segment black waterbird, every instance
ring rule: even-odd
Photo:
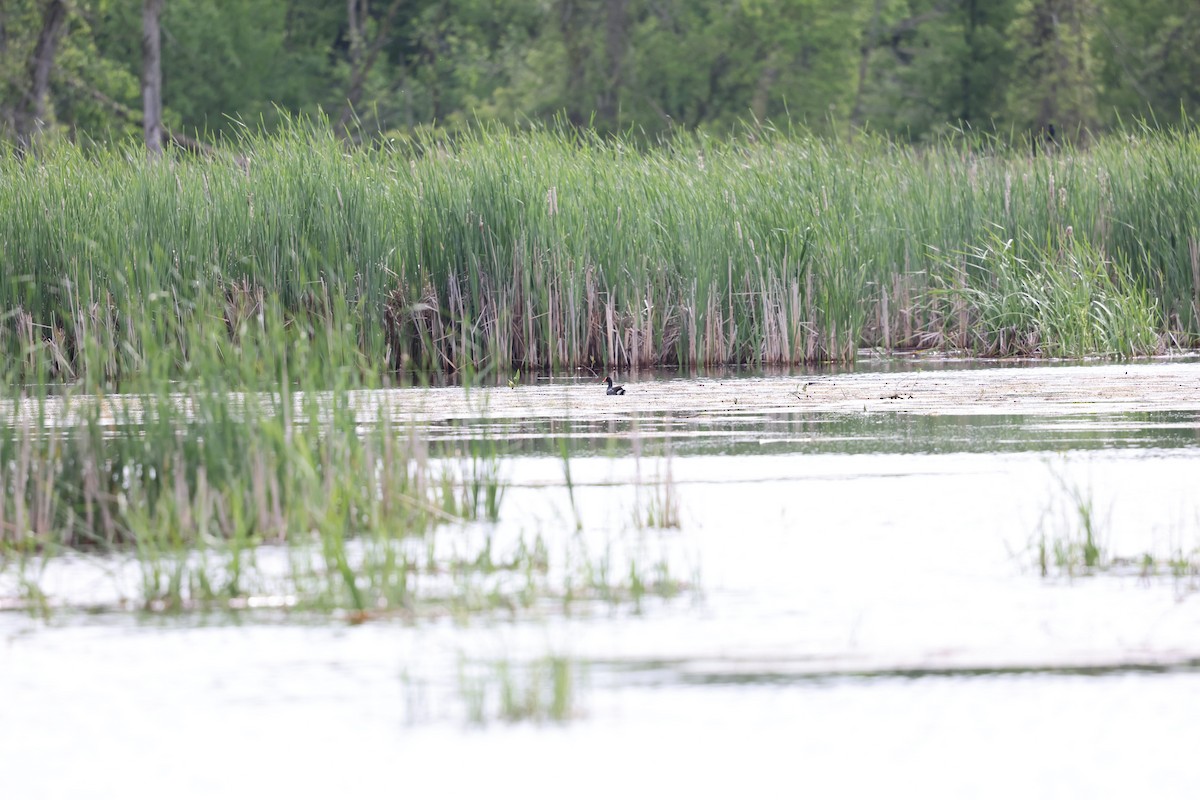
[[[623,385],[618,385],[614,386],[611,376],[607,376],[604,380],[607,384],[607,395],[624,395],[626,391]]]

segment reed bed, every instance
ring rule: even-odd
[[[53,378],[115,380],[162,358],[183,374],[198,343],[148,330],[145,321],[207,319],[211,326],[174,326],[201,333],[207,348],[235,346],[239,328],[270,297],[298,326],[351,328],[354,335],[342,365],[376,371],[486,369],[852,361],[858,348],[962,347],[990,353],[1145,353],[1167,344],[1194,346],[1200,326],[1200,142],[1193,131],[1111,137],[1080,151],[1064,148],[1046,153],[990,141],[952,139],[918,150],[868,138],[840,144],[799,133],[761,130],[729,142],[689,134],[649,149],[580,132],[479,130],[452,141],[433,138],[349,150],[319,124],[297,123],[273,136],[248,135],[207,158],[179,154],[150,165],[136,149],[87,150],[63,143],[37,160],[0,159],[0,314],[0,349],[10,361]],[[1009,297],[1056,271],[1109,275],[1098,295],[1047,292],[1044,302],[1062,305],[1010,337]],[[1076,339],[1044,324],[1045,318],[1091,314],[1114,298],[1135,312],[1121,341]],[[1005,272],[979,253],[1011,240],[1010,257],[1027,266]],[[1068,237],[1078,265],[1063,271],[1061,252]]]
[[[232,328],[211,324],[206,307],[183,316],[148,315],[132,327],[141,342],[186,342],[186,365],[161,355],[170,349],[147,347],[118,394],[85,377],[63,385],[48,378],[53,362],[34,359],[38,380],[21,384],[15,376],[29,365],[10,364],[2,379],[9,389],[0,399],[0,586],[19,585],[18,604],[37,610],[55,604],[43,589],[42,571],[63,553],[133,560],[137,586],[120,590],[139,607],[167,611],[272,604],[293,608],[340,611],[359,621],[375,614],[471,613],[528,607],[545,602],[639,602],[644,593],[675,593],[680,585],[655,564],[597,577],[613,557],[585,552],[576,541],[549,544],[539,536],[496,544],[489,533],[501,512],[505,491],[503,452],[495,443],[476,439],[448,452],[431,452],[428,441],[403,424],[382,399],[365,410],[353,400],[374,387],[370,370],[353,363],[358,334],[346,328],[306,328],[268,296]],[[349,314],[328,300],[330,318]],[[14,599],[0,596],[0,608]]]

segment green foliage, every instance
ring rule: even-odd
[[[1101,107],[1111,115],[1118,114],[1135,117],[1149,116],[1165,126],[1180,123],[1180,116],[1193,117],[1200,106],[1200,87],[1194,77],[1200,73],[1200,8],[1190,0],[1107,0],[1099,5],[1102,35],[1095,39],[1095,49],[1100,67]]]
[[[1020,128],[1038,132],[1050,130],[1052,125],[1061,135],[1076,136],[1093,128],[1097,121],[1095,62],[1092,53],[1094,0],[1022,0],[1018,7],[1017,16],[1010,30],[1013,37],[1015,63],[1008,101],[1009,115]]]
[[[532,721],[564,723],[577,713],[580,665],[567,657],[551,655],[525,664],[504,659],[493,662],[470,662],[462,660],[459,666],[459,690],[466,707],[467,717],[473,724],[482,725],[497,721],[515,723]]]
[[[1036,133],[1051,125],[1072,136],[1147,115],[1170,127],[1200,111],[1195,79],[1200,41],[1200,9],[1188,0],[840,0],[381,0],[356,6],[365,17],[352,36],[347,4],[304,0],[171,0],[162,14],[165,118],[169,128],[209,140],[236,135],[241,126],[285,127],[288,114],[326,112],[337,121],[354,105],[349,138],[368,139],[380,131],[405,137],[433,127],[453,131],[496,121],[516,127],[561,118],[576,126],[655,139],[682,129],[727,133],[747,123],[801,124],[822,135],[841,135],[851,126],[927,142],[949,127]],[[135,0],[75,0],[54,59],[50,103],[41,121],[45,134],[67,133],[79,141],[112,142],[136,134],[140,126],[141,4]],[[16,107],[29,90],[29,59],[37,40],[44,0],[9,0],[0,11],[0,119],[11,132]]]
[[[948,333],[989,352],[998,333],[1015,325],[1005,309],[1025,297],[1023,333],[1038,330],[1038,352],[1130,354],[1153,348],[1148,331],[1190,342],[1198,330],[1200,148],[1192,132],[1098,142],[1087,154],[1066,149],[1031,161],[1026,151],[959,138],[917,151],[866,137],[849,146],[763,128],[733,143],[682,134],[662,147],[642,151],[625,139],[600,140],[571,132],[482,130],[449,141],[432,136],[348,152],[326,127],[297,123],[277,135],[248,136],[208,159],[177,155],[160,165],[146,164],[136,150],[88,152],[63,144],[38,161],[0,162],[0,235],[6,243],[0,283],[0,350],[22,376],[39,374],[111,388],[148,369],[185,379],[209,352],[249,386],[269,385],[278,373],[248,334],[270,301],[294,335],[290,347],[337,370],[375,380],[392,370],[550,368],[581,365],[850,362],[860,346],[921,347]],[[1017,243],[1010,260],[996,245],[974,250],[988,230]],[[1072,334],[1052,318],[1077,319],[1080,312],[1101,326]],[[975,268],[962,272],[958,253],[977,254]]]
[[[1068,233],[1060,243],[1041,247],[1029,242],[1020,248],[993,235],[989,243],[966,254],[966,274],[944,292],[954,302],[964,302],[968,328],[959,332],[959,339],[969,341],[972,350],[992,355],[1032,355],[1063,356],[1090,353],[1125,356],[1152,354],[1158,348],[1159,315],[1145,288],[1136,285],[1125,267],[1112,262]],[[1015,255],[1018,249],[1031,253],[1028,260]]]
[[[1009,82],[1013,43],[1009,29],[1015,13],[1016,0],[970,0],[949,4],[920,0],[879,2],[865,29],[869,49],[862,54],[867,78],[859,88],[860,103],[855,120],[898,135],[927,139],[947,125],[963,125],[986,131],[1004,121],[1005,88]]]

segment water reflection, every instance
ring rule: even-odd
[[[441,420],[427,426],[434,453],[448,453],[469,444],[495,446],[501,453],[513,455],[559,455],[562,439],[567,439],[572,456],[629,455],[635,448],[661,451],[667,447],[676,456],[699,455],[733,456],[795,453],[888,454],[1007,453],[1136,448],[1167,450],[1200,446],[1200,414],[1190,411],[1065,416],[1050,419],[1023,415],[922,415],[899,413],[848,414],[814,413],[770,413],[718,417],[697,414],[653,413],[622,419],[588,420],[549,418],[482,421],[475,419]]]

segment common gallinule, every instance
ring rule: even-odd
[[[623,385],[618,385],[614,386],[611,376],[606,376],[605,381],[607,384],[607,395],[624,395],[626,391]]]

